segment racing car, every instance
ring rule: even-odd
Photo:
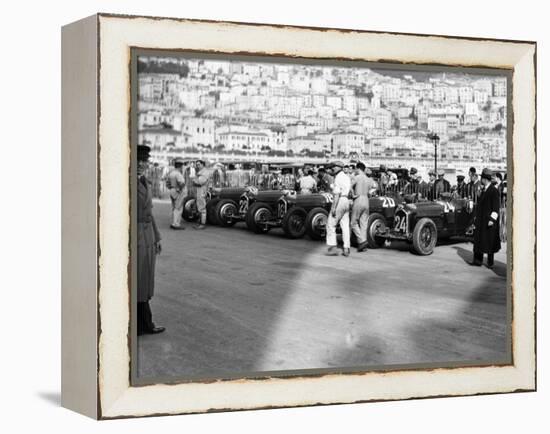
[[[410,243],[412,251],[420,255],[429,255],[433,252],[438,240],[454,237],[472,237],[474,227],[474,202],[468,199],[458,198],[452,198],[450,194],[443,194],[439,200],[433,201],[424,201],[413,203],[402,203],[397,206],[391,226],[373,228],[372,235],[377,244],[381,245],[387,240],[398,240]]]
[[[227,227],[232,226],[238,222],[245,221],[248,228],[257,233],[266,232],[263,228],[256,224],[255,221],[259,221],[264,217],[266,212],[272,213],[276,205],[277,201],[283,193],[281,190],[259,190],[255,187],[250,186],[246,187],[220,188],[210,190],[208,194],[206,207],[208,223]],[[189,221],[197,220],[199,216],[196,206],[196,201],[194,197],[188,197],[184,202],[184,218]]]
[[[311,238],[315,240],[323,239],[326,235],[326,225],[328,217],[334,198],[331,193],[314,193],[312,194],[288,194],[280,197],[277,205],[276,212],[272,217],[259,223],[266,231],[275,227],[281,227],[289,238],[300,238],[307,234]],[[369,206],[370,212],[367,225],[367,240],[372,247],[380,247],[385,242],[374,237],[375,232],[392,224],[396,207],[403,199],[398,197],[376,196],[369,198]]]

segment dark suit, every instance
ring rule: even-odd
[[[474,239],[474,262],[482,262],[484,252],[488,254],[488,262],[491,266],[494,253],[498,252],[501,248],[499,223],[500,224],[499,214],[500,208],[500,195],[498,190],[493,185],[489,184],[480,194],[476,205]],[[492,226],[489,226],[489,222],[492,222]]]
[[[445,193],[450,192],[451,188],[449,181],[445,179],[439,179],[435,181],[434,188],[434,200],[435,200],[439,199],[442,193]]]
[[[476,181],[474,182],[470,181],[467,185],[467,197],[477,203],[477,201],[481,192],[482,187],[480,181]]]

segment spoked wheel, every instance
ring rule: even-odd
[[[412,238],[414,252],[420,255],[428,255],[432,254],[437,242],[437,229],[435,224],[430,218],[422,218],[416,223],[413,233],[413,240]]]
[[[189,196],[184,199],[184,202],[182,216],[186,221],[191,222],[197,221],[199,219],[199,215],[195,198]]]
[[[301,238],[305,235],[306,231],[306,211],[301,208],[291,208],[285,215],[283,219],[282,224],[283,230],[288,237],[294,239]]]
[[[367,243],[370,248],[378,248],[384,245],[385,240],[376,234],[386,231],[386,222],[385,217],[378,213],[373,213],[369,215],[367,223]]]
[[[273,214],[271,208],[267,204],[260,202],[256,202],[249,207],[246,214],[246,222],[248,229],[249,229],[256,233],[265,233],[269,231],[270,227],[265,223],[273,219]]]
[[[218,221],[220,225],[225,227],[232,226],[238,221],[234,218],[238,215],[238,209],[237,205],[234,201],[227,199],[222,199],[216,204],[215,209],[215,213]]]
[[[317,240],[323,239],[326,235],[326,229],[328,217],[328,212],[323,208],[318,207],[311,210],[307,215],[305,224],[306,228],[306,231],[310,238]]]

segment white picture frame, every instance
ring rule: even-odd
[[[536,43],[528,41],[512,41],[254,24],[98,14],[63,27],[62,43],[62,154],[63,172],[62,311],[62,405],[96,419],[102,419],[249,409],[529,391],[536,390],[536,351],[535,328],[536,300],[535,258],[536,236],[536,186],[533,174],[536,169]],[[132,47],[166,50],[285,56],[305,58],[507,69],[512,71],[512,179],[523,180],[512,184],[512,241],[511,245],[512,329],[512,363],[504,366],[481,366],[377,372],[331,373],[287,378],[237,379],[218,381],[132,386],[130,371],[130,189],[128,180],[131,163],[129,123],[130,111],[130,53]]]

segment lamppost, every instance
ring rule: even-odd
[[[439,142],[440,138],[437,134],[433,133],[429,133],[428,135],[427,133],[427,138],[431,140],[433,142],[434,146],[434,170],[437,175],[437,149]]]

